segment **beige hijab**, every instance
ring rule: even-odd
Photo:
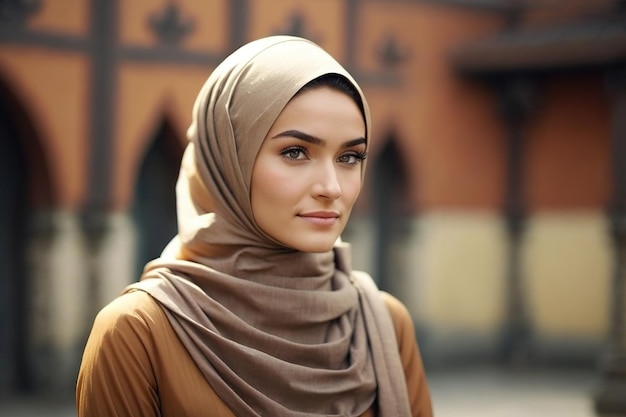
[[[370,119],[366,101],[354,80],[333,58],[312,42],[296,37],[274,36],[249,43],[228,57],[210,76],[199,93],[193,109],[193,120],[188,132],[190,142],[184,154],[177,189],[179,233],[158,259],[148,264],[140,282],[126,289],[146,291],[161,304],[178,336],[213,389],[237,416],[357,416],[376,405],[380,416],[395,417],[410,415],[404,378],[389,314],[369,279],[359,280],[351,273],[348,245],[340,243],[329,253],[303,253],[284,247],[259,229],[254,220],[250,202],[250,187],[253,164],[264,137],[287,103],[305,84],[323,74],[337,73],[349,80],[361,94],[368,136]]]

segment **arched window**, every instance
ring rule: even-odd
[[[374,273],[377,278],[381,288],[391,292],[399,291],[398,280],[404,279],[402,268],[405,261],[401,259],[402,253],[398,250],[399,245],[409,233],[410,203],[406,168],[400,151],[392,135],[386,143],[374,162],[373,189],[371,196],[371,204],[374,215],[374,246],[376,261]]]
[[[136,261],[137,279],[141,273],[146,262],[158,257],[167,243],[174,237],[177,232],[175,186],[178,175],[183,149],[172,127],[167,121],[163,120],[158,127],[142,161],[134,192],[133,216],[137,231],[137,256]]]
[[[52,196],[47,165],[33,124],[16,96],[0,78],[0,395],[15,392],[26,392],[31,384],[29,365],[29,326],[31,319],[30,289],[32,282],[28,272],[27,249],[31,233],[32,215],[36,209],[42,209],[52,205]]]

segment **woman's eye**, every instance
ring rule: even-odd
[[[306,156],[304,149],[297,147],[295,148],[289,148],[282,151],[280,154],[289,159],[297,160],[302,159]]]
[[[356,156],[352,154],[347,154],[349,155],[343,155],[338,158],[338,161],[342,163],[353,164],[357,163],[356,162]]]
[[[364,153],[349,153],[343,155],[338,158],[338,162],[343,163],[345,163],[349,165],[355,165],[362,161],[366,158],[366,154]]]

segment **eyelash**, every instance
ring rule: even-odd
[[[282,156],[290,160],[295,161],[301,159],[297,157],[295,158],[288,155],[294,152],[299,152],[305,155],[307,154],[306,148],[299,146],[290,146],[290,147],[283,149],[280,153]],[[352,157],[356,158],[356,161],[353,163],[345,162],[351,165],[355,165],[361,162],[367,158],[367,152],[352,151],[352,152],[340,156],[339,158]]]

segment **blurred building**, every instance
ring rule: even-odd
[[[117,0],[2,0],[0,10],[0,395],[23,391],[48,392],[54,388],[71,391],[84,342],[96,311],[138,277],[143,264],[157,255],[176,230],[174,184],[196,93],[219,60],[247,41],[272,34],[295,34],[315,40],[349,69],[364,88],[374,115],[367,184],[343,239],[353,242],[355,266],[372,272],[381,286],[405,300],[415,318],[423,354],[429,368],[475,362],[520,361],[542,364],[596,365],[602,360],[604,372],[626,381],[624,319],[626,251],[626,18],[623,1],[479,0],[166,0],[122,2]]]

